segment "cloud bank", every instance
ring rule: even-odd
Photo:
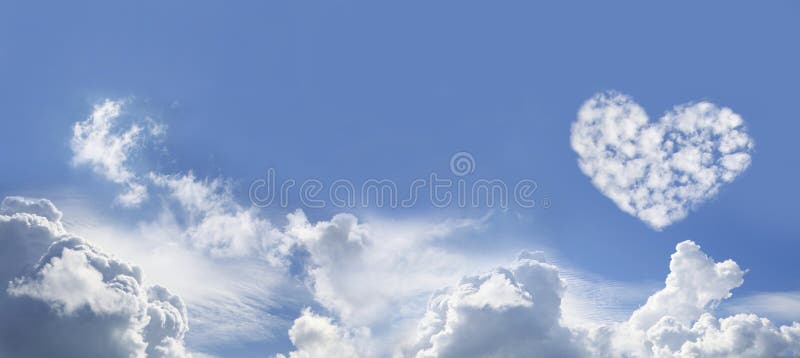
[[[560,319],[560,308],[563,286],[556,267],[545,263],[539,255],[524,254],[509,267],[501,268],[476,276],[465,277],[457,286],[438,293],[431,299],[428,310],[418,327],[416,342],[404,351],[406,356],[423,357],[440,357],[469,355],[503,357],[547,356],[651,357],[791,357],[800,355],[800,323],[777,327],[767,319],[751,314],[739,314],[722,318],[714,317],[713,311],[721,301],[731,296],[731,291],[742,284],[745,271],[731,260],[716,262],[701,251],[699,245],[687,240],[678,244],[670,262],[670,271],[663,288],[655,293],[624,322],[590,327],[566,327]]]
[[[662,287],[624,322],[584,326],[564,323],[562,302],[566,287],[557,266],[548,263],[540,252],[524,252],[511,264],[462,278],[456,285],[435,290],[415,327],[409,330],[406,343],[393,345],[372,333],[382,320],[399,321],[383,314],[402,305],[374,306],[369,294],[399,294],[398,300],[414,296],[378,287],[359,290],[348,280],[387,279],[379,265],[367,258],[374,253],[377,231],[348,214],[312,224],[298,211],[279,232],[308,253],[305,271],[315,298],[339,320],[304,309],[287,334],[295,348],[287,357],[395,355],[413,357],[491,356],[502,357],[539,356],[662,357],[700,356],[705,357],[790,357],[800,354],[800,324],[777,326],[765,318],[745,313],[715,318],[716,307],[744,282],[745,271],[732,260],[717,262],[705,254],[697,244],[688,240],[677,245],[669,263],[670,271]],[[90,243],[65,231],[61,222],[62,213],[48,201],[9,197],[0,206],[0,252],[4,257],[0,280],[6,283],[0,302],[0,351],[3,355],[116,356],[188,357],[184,342],[188,326],[187,309],[182,300],[161,286],[145,286],[141,269],[106,254]],[[372,311],[375,316],[359,316],[358,305]],[[366,276],[358,273],[371,266],[377,268]],[[420,284],[413,276],[407,284]],[[332,279],[341,275],[342,282]]]
[[[302,357],[303,352],[324,352],[323,348],[342,349],[332,342],[347,342],[348,353],[361,356],[446,357],[481,356],[504,357],[548,356],[559,357],[730,357],[792,357],[800,354],[800,323],[777,327],[769,319],[748,313],[738,313],[725,317],[715,317],[718,305],[732,296],[732,291],[743,284],[746,271],[731,260],[717,262],[703,252],[692,240],[679,243],[669,261],[670,270],[663,287],[654,293],[624,321],[612,323],[565,321],[562,310],[566,287],[557,266],[547,263],[542,252],[524,252],[511,264],[473,275],[465,275],[456,285],[435,290],[415,328],[401,325],[402,321],[383,314],[378,320],[356,319],[360,312],[374,308],[365,298],[377,293],[385,295],[393,293],[371,285],[367,279],[415,285],[414,277],[402,279],[382,275],[378,265],[364,259],[374,252],[374,244],[382,239],[351,215],[339,215],[332,220],[311,224],[298,212],[285,231],[308,250],[309,274],[315,299],[339,319],[337,324],[330,318],[304,311],[292,330],[303,328],[312,339],[298,338],[297,333],[289,334],[298,350],[292,353]],[[404,343],[382,339],[372,328],[381,327],[388,322],[397,330],[407,329]],[[395,303],[389,306],[402,311],[402,305]],[[349,287],[351,279],[360,284]],[[383,297],[383,302],[392,301],[392,297]]]
[[[637,217],[655,229],[660,229],[686,217],[690,209],[716,195],[722,185],[732,181],[750,165],[753,141],[746,132],[742,118],[730,109],[705,102],[677,106],[667,113],[657,123],[650,123],[644,109],[627,96],[616,92],[596,94],[580,108],[576,122],[572,125],[571,140],[572,147],[579,157],[579,166],[583,173],[590,177],[594,186],[613,201],[623,211]]]

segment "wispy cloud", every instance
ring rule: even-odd
[[[739,297],[735,297],[721,308],[728,313],[741,312],[754,313],[763,316],[769,317],[775,320],[788,322],[791,321],[800,321],[800,292],[762,292]]]
[[[130,207],[137,206],[147,199],[148,195],[146,187],[129,166],[129,160],[134,155],[137,148],[150,138],[162,136],[164,132],[164,125],[147,118],[137,119],[126,126],[118,122],[124,110],[125,100],[107,100],[95,105],[92,114],[85,120],[74,124],[71,145],[73,156],[72,162],[76,165],[88,165],[97,173],[110,181],[123,185],[126,190],[117,197],[117,202],[121,205]]]

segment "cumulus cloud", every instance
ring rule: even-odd
[[[464,277],[454,286],[435,291],[431,288],[454,275],[438,268],[464,265],[436,255],[435,249],[429,258],[416,251],[432,250],[436,224],[404,234],[426,239],[413,243],[386,234],[397,231],[397,226],[380,227],[377,222],[361,223],[354,215],[342,214],[313,224],[300,212],[295,212],[280,232],[295,250],[303,249],[308,256],[300,256],[314,299],[321,303],[336,319],[303,310],[288,332],[295,349],[288,357],[341,356],[368,356],[384,354],[425,357],[479,355],[503,357],[528,356],[626,356],[649,357],[684,356],[792,356],[800,354],[800,324],[777,326],[765,318],[746,313],[720,318],[714,316],[715,307],[743,283],[745,271],[731,260],[716,262],[691,241],[677,244],[664,285],[624,322],[590,327],[567,325],[562,314],[565,285],[556,266],[547,263],[541,253],[524,252],[511,265]],[[178,357],[187,355],[183,342],[187,332],[187,308],[180,298],[161,287],[144,285],[141,270],[106,254],[89,243],[66,232],[60,222],[61,214],[49,201],[12,197],[0,204],[0,253],[5,257],[1,280],[8,283],[0,300],[0,352],[9,355],[50,355],[71,356],[101,355],[166,356]],[[401,319],[424,312],[409,343],[400,346],[394,331],[406,331]],[[230,210],[229,202],[207,203],[185,199],[186,205],[198,208],[200,213]],[[421,310],[401,303],[433,291],[432,296]],[[37,344],[43,335],[63,338],[47,340],[47,345]],[[410,260],[403,271],[397,257]],[[445,261],[444,266],[433,266],[438,261]],[[188,197],[208,198],[211,194]]]
[[[193,348],[212,350],[221,345],[269,340],[277,327],[285,327],[285,309],[295,310],[316,300],[349,331],[358,332],[375,328],[382,332],[376,337],[361,342],[365,352],[368,347],[390,352],[406,331],[389,326],[413,324],[417,313],[423,311],[429,292],[457,278],[466,262],[455,255],[429,244],[439,238],[483,226],[483,219],[465,219],[434,222],[374,220],[367,226],[351,214],[339,214],[326,221],[310,222],[302,211],[288,214],[285,226],[275,227],[254,209],[239,204],[233,196],[229,182],[219,179],[200,179],[190,173],[169,175],[152,173],[148,176],[154,193],[163,194],[165,204],[157,220],[140,223],[138,233],[97,230],[102,224],[90,223],[85,235],[101,238],[103,245],[114,248],[127,259],[141,264],[155,281],[168,286],[186,300],[193,328],[187,339]]]
[[[667,113],[656,123],[650,123],[646,112],[628,96],[614,92],[596,94],[580,108],[576,122],[572,125],[571,140],[572,147],[578,155],[580,168],[600,191],[615,202],[621,210],[637,217],[655,229],[660,229],[686,217],[691,208],[717,194],[721,185],[732,181],[750,165],[753,142],[745,130],[742,118],[730,109],[705,102],[677,106]]]
[[[701,251],[700,246],[689,240],[678,244],[670,262],[670,272],[665,282],[665,287],[652,295],[643,306],[634,312],[628,321],[614,326],[604,327],[595,332],[595,348],[598,353],[611,356],[672,357],[698,356],[705,357],[792,357],[800,354],[800,324],[777,327],[767,319],[751,314],[738,314],[723,318],[715,318],[713,313],[718,304],[732,295],[731,291],[743,284],[744,271],[732,260],[716,262]]]
[[[437,245],[442,236],[471,230],[482,225],[482,220],[450,220],[442,222],[388,221],[375,218],[366,224],[351,214],[337,214],[331,220],[312,223],[300,210],[288,216],[288,223],[282,230],[293,245],[293,251],[299,275],[308,286],[314,300],[339,319],[340,325],[354,331],[370,330],[372,339],[362,342],[362,350],[379,355],[389,354],[404,341],[407,330],[415,324],[419,313],[424,311],[430,293],[460,277],[468,261],[458,254]]]
[[[0,214],[0,244],[4,262],[0,276],[3,289],[0,302],[0,356],[51,356],[74,357],[98,356],[155,357],[186,357],[183,339],[188,328],[186,310],[180,298],[171,294],[164,287],[144,285],[140,268],[128,264],[106,254],[85,240],[65,232],[60,222],[61,213],[49,201],[12,197],[4,200]]]
[[[670,271],[663,288],[655,293],[624,322],[592,326],[566,325],[560,314],[564,287],[556,267],[545,263],[540,255],[524,254],[510,266],[498,268],[478,275],[465,277],[455,286],[436,293],[431,299],[427,311],[417,327],[415,342],[405,348],[402,355],[419,357],[468,356],[517,357],[535,356],[661,357],[793,357],[800,354],[800,323],[778,327],[766,318],[744,313],[717,319],[713,312],[719,303],[731,296],[731,291],[742,284],[745,272],[732,260],[716,262],[701,251],[699,245],[688,241],[678,244],[670,262]]]
[[[731,297],[731,290],[742,285],[745,272],[732,260],[716,262],[701,251],[699,245],[689,241],[685,241],[677,245],[675,253],[671,255],[670,270],[665,282],[665,287],[649,297],[646,304],[634,312],[629,322],[634,328],[643,329],[653,326],[661,317],[669,316],[678,321],[687,323],[698,318],[702,312],[715,308],[722,300]]]
[[[561,299],[564,288],[556,267],[545,262],[541,254],[523,253],[510,268],[498,268],[482,274],[465,277],[453,288],[446,289],[434,295],[428,306],[428,310],[418,326],[416,343],[404,353],[409,356],[422,357],[453,357],[476,356],[509,357],[543,356],[574,357],[585,355],[574,334],[560,324],[561,316]]]
[[[70,214],[71,229],[112,250],[127,261],[135,262],[148,273],[148,281],[168,287],[185,301],[193,329],[186,335],[186,341],[193,349],[214,350],[218,347],[272,339],[278,327],[287,327],[291,322],[287,318],[274,315],[283,305],[298,306],[297,301],[308,301],[309,295],[304,286],[286,276],[285,255],[269,254],[274,251],[270,243],[279,243],[268,237],[273,234],[268,220],[256,216],[254,210],[239,206],[228,193],[227,184],[220,180],[202,180],[187,174],[167,176],[163,179],[182,184],[174,188],[201,192],[194,202],[185,197],[179,199],[173,195],[173,189],[158,183],[151,187],[153,193],[162,195],[162,205],[154,219],[140,222],[133,227],[120,227],[108,224],[109,219],[104,213],[82,212],[81,206],[65,208]],[[229,222],[233,224],[216,227],[207,223]]]
[[[93,112],[86,120],[76,123],[73,127],[73,136],[71,140],[71,147],[73,154],[73,164],[90,166],[96,173],[113,182],[125,186],[125,191],[117,197],[117,202],[121,205],[130,207],[140,205],[148,196],[147,188],[139,179],[129,166],[129,160],[136,150],[147,138],[161,136],[164,131],[164,126],[149,119],[145,119],[132,123],[128,128],[120,128],[119,120],[123,112],[124,100],[107,100],[94,106]]]
[[[305,273],[310,278],[309,282],[317,300],[328,308],[334,310],[347,320],[363,309],[370,309],[364,305],[368,295],[360,284],[354,285],[348,276],[356,270],[365,269],[362,254],[367,244],[367,229],[359,223],[353,215],[341,214],[334,216],[331,221],[322,221],[315,224],[309,223],[303,211],[298,211],[288,216],[289,223],[286,227],[286,232],[309,256],[308,261],[303,262]]]
[[[0,205],[0,214],[9,216],[17,213],[30,214],[42,217],[46,219],[51,223],[58,225],[63,215],[61,211],[56,208],[48,199],[34,199],[16,196],[10,196],[3,199],[2,203]]]
[[[51,243],[66,233],[60,221],[61,214],[49,201],[35,200],[18,197],[6,197],[0,205],[0,284],[5,291],[7,283],[15,277],[24,273],[32,267],[47,249]]]
[[[297,350],[289,353],[288,358],[295,358],[336,357],[345,358],[351,358],[363,356],[358,350],[353,341],[353,334],[336,324],[329,318],[315,314],[310,309],[306,308],[302,312],[300,317],[295,320],[289,331],[289,338]],[[276,358],[286,358],[286,355],[278,354]]]
[[[148,281],[168,287],[185,301],[193,329],[186,336],[187,343],[192,349],[213,350],[227,345],[261,341],[272,339],[278,327],[284,328],[290,323],[287,319],[273,314],[281,305],[306,300],[308,295],[301,285],[286,279],[283,267],[275,267],[259,256],[231,257],[215,257],[186,243],[184,235],[185,227],[171,221],[142,223],[140,227],[132,232],[113,229],[107,234],[89,226],[89,237],[109,237],[101,242],[104,246],[112,247],[127,260],[138,263],[148,274]]]

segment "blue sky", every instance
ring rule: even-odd
[[[734,298],[800,291],[800,270],[795,262],[800,246],[795,199],[800,198],[795,111],[800,58],[795,35],[800,32],[800,6],[789,1],[748,4],[717,1],[646,4],[634,1],[529,3],[520,1],[489,3],[454,1],[385,3],[360,1],[203,3],[174,1],[166,3],[3,3],[0,12],[0,119],[0,168],[0,194],[50,198],[65,214],[65,219],[93,217],[116,230],[127,231],[157,219],[166,199],[153,198],[138,209],[113,205],[120,188],[85,166],[74,165],[70,143],[75,123],[86,119],[103,99],[128,99],[133,119],[147,115],[168,127],[166,136],[130,161],[136,172],[193,173],[199,178],[226,178],[237,202],[246,207],[249,184],[274,167],[279,178],[362,181],[383,177],[403,184],[433,172],[448,173],[451,154],[466,150],[476,159],[476,176],[513,181],[528,178],[538,182],[536,197],[553,203],[548,209],[435,208],[424,204],[404,209],[349,208],[360,220],[403,221],[487,218],[481,228],[462,233],[463,241],[445,244],[466,257],[486,256],[486,266],[505,264],[521,249],[542,249],[568,267],[607,280],[657,289],[669,271],[668,263],[677,243],[691,239],[717,260],[732,258],[747,272],[745,284],[735,290]],[[570,128],[582,103],[597,93],[608,89],[628,94],[645,109],[653,121],[676,105],[704,100],[732,109],[742,117],[755,144],[749,168],[681,220],[658,232],[622,210],[593,186],[577,165],[578,157],[570,145]],[[268,338],[201,347],[204,352],[224,356],[260,356],[293,350],[283,322]],[[326,220],[343,210],[305,208],[295,200],[287,208],[267,207],[258,214],[277,223],[299,207],[312,222]],[[270,313],[291,321],[306,304],[335,316],[337,311],[305,296]],[[789,314],[769,318],[784,325]],[[468,273],[486,268],[462,267]]]

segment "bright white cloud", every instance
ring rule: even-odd
[[[647,340],[652,346],[652,355],[658,357],[753,357],[796,357],[800,352],[800,324],[777,327],[767,319],[751,314],[738,314],[730,317],[718,319],[708,313],[703,313],[692,326],[685,325],[673,318],[666,315],[646,332]]]
[[[634,312],[629,322],[636,328],[645,329],[656,323],[661,317],[668,316],[681,322],[687,323],[698,318],[700,314],[714,308],[723,300],[731,296],[731,290],[740,286],[744,282],[743,277],[745,273],[734,261],[728,260],[721,262],[716,262],[701,251],[699,245],[689,241],[685,241],[677,245],[675,253],[671,255],[670,266],[670,272],[666,279],[664,288],[649,297],[646,304]]]
[[[141,223],[135,231],[115,229],[93,221],[97,214],[84,214],[81,221],[90,220],[75,228],[139,264],[149,272],[151,281],[168,286],[186,300],[193,330],[186,337],[194,349],[212,349],[222,345],[269,340],[277,328],[290,324],[273,312],[316,301],[335,314],[348,332],[364,332],[376,327],[382,334],[358,343],[364,352],[372,348],[387,353],[404,338],[405,329],[388,329],[388,325],[405,327],[413,324],[431,292],[457,278],[467,261],[431,244],[442,237],[485,226],[484,219],[464,219],[436,222],[371,220],[370,225],[361,224],[354,215],[340,214],[330,220],[311,223],[301,211],[290,214],[284,227],[276,228],[250,208],[241,207],[231,195],[229,185],[224,180],[201,180],[190,173],[183,175],[150,175],[153,188],[163,188],[166,204],[156,220]],[[202,228],[213,222],[243,216],[253,223],[219,230],[221,235],[201,236]],[[248,243],[238,246],[227,243],[236,240]],[[229,250],[236,247],[247,248],[242,250]]]
[[[745,130],[742,118],[730,109],[705,102],[677,106],[655,123],[650,123],[646,112],[629,97],[615,92],[596,94],[582,106],[572,127],[571,145],[579,157],[579,166],[601,192],[615,202],[621,210],[637,217],[655,229],[660,229],[684,218],[692,207],[716,195],[721,185],[733,180],[750,165],[753,142]]]
[[[670,357],[793,357],[800,354],[800,323],[778,327],[765,318],[750,314],[738,314],[723,318],[714,318],[713,312],[717,304],[731,295],[731,291],[742,284],[745,271],[731,260],[716,262],[702,252],[696,243],[687,241],[678,244],[670,262],[670,271],[663,288],[655,293],[624,322],[597,325],[592,327],[566,325],[561,318],[561,300],[564,288],[556,267],[543,263],[538,255],[524,255],[509,267],[496,269],[479,275],[466,277],[454,287],[438,292],[431,300],[427,311],[417,329],[415,343],[403,351],[404,356],[430,357],[445,356],[473,356],[521,357],[530,356]]]
[[[197,346],[206,347],[234,342],[246,342],[269,338],[274,327],[282,325],[282,320],[268,313],[279,299],[273,290],[292,295],[284,301],[304,298],[295,282],[288,280],[285,273],[290,248],[281,232],[273,228],[268,220],[259,217],[257,209],[240,205],[233,197],[228,181],[221,179],[199,179],[192,172],[171,174],[135,170],[131,162],[146,141],[165,135],[165,126],[148,118],[139,119],[125,113],[128,102],[107,100],[97,105],[89,118],[75,124],[72,145],[75,165],[89,165],[100,175],[127,188],[115,201],[125,206],[136,206],[153,194],[162,196],[162,207],[155,220],[141,222],[132,234],[131,228],[119,229],[101,223],[82,227],[85,234],[146,267],[157,282],[168,284],[190,303],[188,310],[193,318],[193,332],[189,337]],[[91,213],[82,219],[93,221]]]
[[[263,254],[276,259],[279,255],[273,250],[284,250],[281,232],[272,227],[269,221],[259,217],[256,208],[240,206],[233,197],[228,183],[220,179],[210,180],[200,180],[190,172],[186,174],[167,175],[151,173],[150,178],[155,185],[167,189],[167,195],[177,203],[183,211],[186,223],[183,235],[190,245],[206,252],[215,257],[242,257]]]
[[[470,356],[515,357],[541,356],[552,357],[576,357],[585,355],[574,334],[560,324],[561,316],[561,299],[564,288],[556,267],[545,263],[541,254],[523,253],[510,268],[499,268],[483,274],[465,277],[454,287],[435,294],[428,305],[428,310],[418,326],[416,343],[404,351],[405,355],[419,357],[459,357]]]
[[[309,295],[304,286],[286,276],[286,268],[279,263],[275,264],[258,250],[243,256],[221,256],[213,254],[206,246],[194,244],[192,236],[188,234],[195,225],[179,205],[174,207],[164,206],[158,211],[155,219],[140,222],[130,227],[109,224],[112,218],[105,217],[103,213],[87,212],[79,205],[63,208],[70,213],[71,229],[107,248],[111,249],[118,255],[128,261],[135,262],[148,273],[148,281],[168,287],[185,301],[193,329],[186,335],[186,340],[193,350],[214,350],[218,347],[272,339],[275,332],[282,332],[292,321],[271,314],[285,305],[293,307],[301,305],[295,301],[307,302]]]
[[[144,286],[141,270],[104,253],[85,240],[67,233],[60,222],[60,212],[48,201],[12,197],[4,200],[0,214],[0,244],[4,262],[0,276],[3,290],[0,301],[0,356],[54,356],[75,357],[98,356],[157,357],[186,357],[183,338],[188,328],[186,310],[181,300],[161,286]]]
[[[670,272],[665,282],[665,287],[652,295],[642,307],[635,311],[627,322],[593,331],[595,353],[610,356],[628,355],[646,357],[696,357],[793,357],[800,353],[800,324],[796,323],[791,326],[776,327],[767,319],[753,315],[741,314],[718,319],[712,313],[721,301],[731,296],[731,291],[742,284],[745,271],[731,260],[716,262],[701,251],[699,245],[687,240],[678,244],[670,262]]]
[[[299,211],[290,215],[284,228],[270,231],[270,235],[278,233],[286,250],[277,252],[281,268],[302,263],[313,299],[322,304],[337,320],[304,310],[291,328],[289,335],[296,348],[289,356],[297,357],[326,355],[365,356],[395,353],[404,356],[456,356],[475,353],[502,356],[523,356],[533,353],[547,352],[561,356],[685,356],[695,354],[714,356],[758,356],[763,353],[790,357],[797,349],[797,326],[777,327],[764,318],[741,314],[719,319],[712,316],[715,307],[743,282],[744,271],[732,261],[715,262],[690,241],[679,244],[670,262],[670,272],[663,288],[654,294],[627,321],[588,328],[571,320],[568,325],[562,315],[565,288],[557,267],[546,263],[541,253],[525,253],[512,265],[463,278],[457,286],[441,290],[434,289],[455,276],[466,263],[462,258],[435,248],[436,239],[443,231],[450,235],[457,229],[482,226],[480,219],[469,225],[461,221],[435,225],[372,221],[366,225],[350,214],[340,214],[330,220],[312,223]],[[260,310],[269,310],[269,306],[251,306],[252,300],[270,301],[287,287],[272,286],[275,291],[262,291],[265,296],[248,298],[236,290],[222,296],[207,295],[200,303],[206,307],[195,311],[206,323],[206,337],[211,337],[215,325],[225,326],[225,317],[207,315],[217,309],[239,318],[237,327],[218,327],[223,335],[246,331],[247,315],[257,316]],[[207,215],[227,215],[240,210],[226,190],[204,181],[182,178],[188,186],[205,183],[190,191],[196,194],[174,199],[185,210],[200,218],[193,225],[202,222]],[[213,263],[226,257],[212,257],[209,263],[229,280],[259,276],[242,271],[228,273]],[[151,232],[171,227],[167,232],[184,232],[185,227],[175,224],[151,223],[142,226]],[[408,318],[424,313],[409,345],[400,345],[408,339]],[[426,309],[409,303],[433,293]],[[214,291],[219,290],[212,270],[204,275]],[[257,320],[276,320],[267,314]],[[180,256],[173,252],[166,255],[177,260]]]
[[[345,329],[335,324],[330,318],[321,316],[313,313],[310,309],[306,308],[302,312],[301,316],[295,320],[289,332],[289,337],[296,349],[295,351],[289,353],[288,358],[305,358],[328,357],[352,358],[363,356],[364,353],[359,353],[354,342],[353,335]],[[276,358],[286,358],[286,356],[279,354]]]
[[[132,123],[128,128],[119,128],[119,121],[122,114],[125,101],[106,100],[94,106],[93,113],[85,120],[74,124],[71,145],[73,156],[73,164],[90,166],[96,173],[113,182],[125,186],[125,191],[117,197],[117,202],[124,206],[137,206],[147,199],[148,195],[147,188],[139,179],[129,166],[129,160],[136,150],[147,138],[161,136],[164,132],[164,126],[149,119],[145,119]]]
[[[387,355],[406,339],[407,329],[413,327],[419,313],[424,311],[427,300],[432,292],[463,275],[463,268],[470,265],[465,257],[437,245],[444,235],[452,235],[483,226],[483,220],[449,220],[442,222],[427,222],[415,220],[388,221],[375,218],[364,224],[351,214],[337,214],[329,221],[309,222],[303,212],[299,211],[288,216],[289,222],[283,230],[285,234],[294,244],[293,250],[303,267],[304,278],[315,300],[336,316],[344,327],[351,330],[367,329],[375,333],[362,350]]]

